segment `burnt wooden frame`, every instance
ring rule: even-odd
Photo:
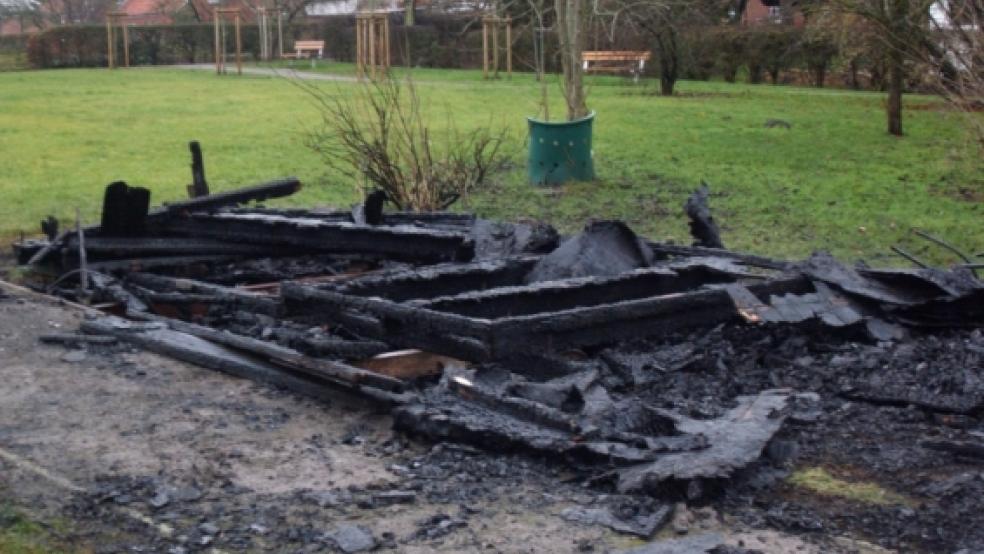
[[[363,336],[380,339],[397,346],[418,348],[477,362],[533,353],[546,355],[572,348],[661,334],[690,327],[720,323],[740,316],[727,286],[741,276],[695,264],[676,269],[656,267],[637,270],[614,277],[570,279],[517,286],[495,286],[510,269],[510,263],[502,262],[433,269],[428,277],[421,278],[419,271],[391,281],[393,297],[384,299],[386,279],[377,275],[362,283],[357,279],[334,288],[322,288],[287,282],[281,288],[286,316],[309,318],[339,324]],[[746,289],[761,299],[774,294],[812,292],[812,285],[805,277],[785,275],[748,284]],[[442,292],[484,278],[493,287],[442,296]],[[412,289],[426,291],[429,280],[438,296],[413,297]],[[441,278],[449,275],[458,283],[453,287]]]

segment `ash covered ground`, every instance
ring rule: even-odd
[[[810,327],[762,328],[736,324],[584,353],[598,364],[613,395],[631,379],[648,403],[698,419],[712,419],[731,409],[737,397],[786,386],[807,393],[791,404],[785,423],[760,460],[715,490],[672,490],[665,496],[616,494],[595,468],[576,467],[556,457],[493,452],[455,443],[437,443],[392,431],[391,416],[367,403],[344,395],[327,405],[119,345],[78,348],[37,345],[39,334],[76,325],[81,316],[64,308],[10,295],[0,302],[4,381],[0,433],[4,450],[67,477],[82,490],[64,490],[7,458],[3,459],[2,497],[48,517],[72,520],[69,537],[98,551],[192,552],[209,550],[311,552],[366,548],[391,551],[609,552],[663,546],[677,552],[876,552],[880,548],[903,552],[976,552],[984,545],[984,475],[980,459],[939,449],[947,441],[982,441],[984,338],[979,330],[919,334],[895,343],[876,344]],[[622,527],[665,516],[666,521],[652,543],[583,520],[609,513]],[[819,473],[848,486],[847,490],[796,477]],[[157,527],[132,519],[125,508],[146,515]]]

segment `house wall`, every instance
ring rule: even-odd
[[[742,15],[742,24],[747,25],[774,24],[791,24],[797,27],[801,27],[806,23],[802,12],[791,6],[789,0],[783,2],[780,0],[748,0]],[[770,10],[770,5],[775,6],[779,8],[780,17],[777,19]]]

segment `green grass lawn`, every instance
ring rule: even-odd
[[[729,246],[773,255],[802,256],[822,247],[848,259],[863,256],[874,262],[902,263],[885,255],[894,243],[935,261],[950,261],[943,252],[908,234],[912,226],[932,231],[973,252],[984,251],[984,172],[959,119],[933,97],[907,97],[906,138],[895,138],[884,133],[883,94],[701,82],[681,82],[676,98],[655,97],[651,83],[634,86],[619,77],[592,78],[589,104],[597,113],[594,148],[598,181],[544,191],[524,183],[525,116],[537,113],[539,89],[529,73],[485,83],[479,71],[414,70],[430,116],[441,123],[448,112],[463,129],[489,124],[508,127],[510,168],[494,177],[494,186],[469,198],[458,207],[499,218],[544,217],[569,232],[590,218],[621,218],[652,239],[688,241],[682,205],[687,194],[704,179],[713,189],[712,205]],[[357,199],[351,180],[325,170],[319,158],[304,146],[304,136],[320,119],[306,94],[283,78],[218,76],[209,73],[168,69],[90,70],[0,72],[0,237],[36,232],[39,220],[49,212],[66,219],[79,207],[87,221],[97,221],[103,186],[116,179],[152,188],[154,203],[181,198],[190,176],[187,140],[203,141],[208,179],[216,191],[286,175],[298,175],[306,185],[302,193],[278,203],[297,205],[347,205]],[[319,63],[315,70],[352,74],[352,65]],[[357,84],[317,83],[332,93],[349,94]],[[791,130],[763,127],[769,117],[790,121]],[[551,82],[552,113],[561,114],[559,89]],[[296,62],[297,70],[309,70],[307,62]]]

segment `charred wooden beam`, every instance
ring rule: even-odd
[[[475,214],[448,212],[384,212],[381,224],[393,226],[404,225],[413,225],[436,228],[471,228],[477,220]],[[257,214],[318,219],[330,222],[354,222],[351,211],[345,210],[330,211],[301,209],[247,208],[231,208],[228,212],[239,214]]]
[[[205,266],[242,259],[243,255],[200,255],[198,256],[172,256],[137,258],[110,260],[89,263],[89,270],[110,274],[121,272],[127,273],[180,268],[184,270],[200,265]],[[71,269],[75,267],[73,260],[69,258],[64,269]]]
[[[190,334],[173,330],[162,322],[134,323],[117,317],[109,316],[102,318],[83,321],[81,327],[84,332],[112,336],[154,352],[204,367],[286,388],[295,392],[321,399],[331,399],[335,397],[333,390],[339,386],[377,400],[395,404],[403,403],[407,400],[406,396],[371,387],[362,386],[334,379],[320,379],[304,374],[299,375],[269,362],[240,352],[236,350]]]
[[[279,311],[279,302],[264,295],[190,279],[169,277],[139,272],[127,274],[126,281],[148,290],[151,294],[143,293],[149,302],[182,304],[191,303],[219,303],[268,315],[277,315]]]
[[[474,243],[463,233],[406,226],[363,226],[340,222],[327,222],[316,219],[254,214],[239,214],[221,213],[215,215],[193,214],[186,218],[172,218],[160,223],[162,231],[184,236],[204,237],[244,243],[308,249],[312,253],[355,253],[381,256],[414,262],[467,261],[474,256]]]
[[[295,177],[286,178],[243,188],[207,195],[192,199],[165,204],[162,213],[171,215],[214,210],[221,207],[240,204],[252,201],[258,201],[292,195],[301,189],[301,182]]]
[[[721,248],[710,248],[698,246],[687,246],[647,241],[648,245],[656,256],[660,258],[670,256],[693,257],[716,257],[734,260],[748,266],[779,270],[784,270],[793,266],[792,262],[746,253],[732,251]]]
[[[39,336],[39,340],[44,343],[55,344],[113,344],[118,340],[114,337],[102,335],[91,335],[75,333],[52,333]]]
[[[504,287],[434,299],[417,305],[444,312],[483,318],[492,318],[535,314],[541,312],[553,312],[581,307],[587,307],[692,290],[707,284],[732,282],[741,275],[710,266],[695,265],[677,270],[665,268],[650,268],[637,270],[609,278],[582,278],[543,282],[524,286]]]
[[[359,296],[378,296],[400,302],[413,299],[425,299],[522,284],[525,276],[535,264],[537,258],[532,256],[466,264],[444,264],[411,269],[403,269],[377,272],[326,288],[338,292]]]
[[[737,307],[726,290],[715,288],[651,296],[595,305],[492,318],[476,317],[442,311],[415,303],[403,304],[380,298],[354,296],[287,283],[282,290],[287,314],[309,316],[345,326],[354,325],[359,333],[403,348],[417,348],[472,361],[484,361],[531,353],[545,354],[576,346],[594,345],[643,336],[657,335],[687,327],[718,324],[738,316]],[[812,284],[802,276],[757,283],[746,288],[753,294],[765,297],[775,294],[813,292]]]
[[[141,258],[163,256],[243,255],[254,257],[289,255],[293,252],[284,252],[283,249],[260,245],[244,244],[211,239],[185,238],[176,241],[173,237],[112,237],[87,235],[85,247],[91,259]],[[65,241],[66,248],[70,251],[78,249],[78,237],[72,236]]]
[[[490,326],[488,321],[412,307],[377,298],[365,298],[328,291],[288,282],[283,285],[281,292],[288,317],[302,316],[315,319],[321,322],[341,325],[363,336],[375,338],[400,347],[421,349],[471,361],[490,359],[489,345],[491,341]]]
[[[303,373],[318,377],[344,381],[354,385],[365,385],[392,392],[401,392],[404,388],[404,383],[398,379],[336,361],[308,357],[295,350],[275,344],[230,332],[166,317],[147,314],[128,314],[141,320],[161,322],[171,329],[252,354]]]
[[[951,453],[960,456],[975,458],[980,460],[984,460],[984,443],[979,442],[961,441],[937,439],[938,440],[925,440],[920,442],[921,446],[928,449]]]

